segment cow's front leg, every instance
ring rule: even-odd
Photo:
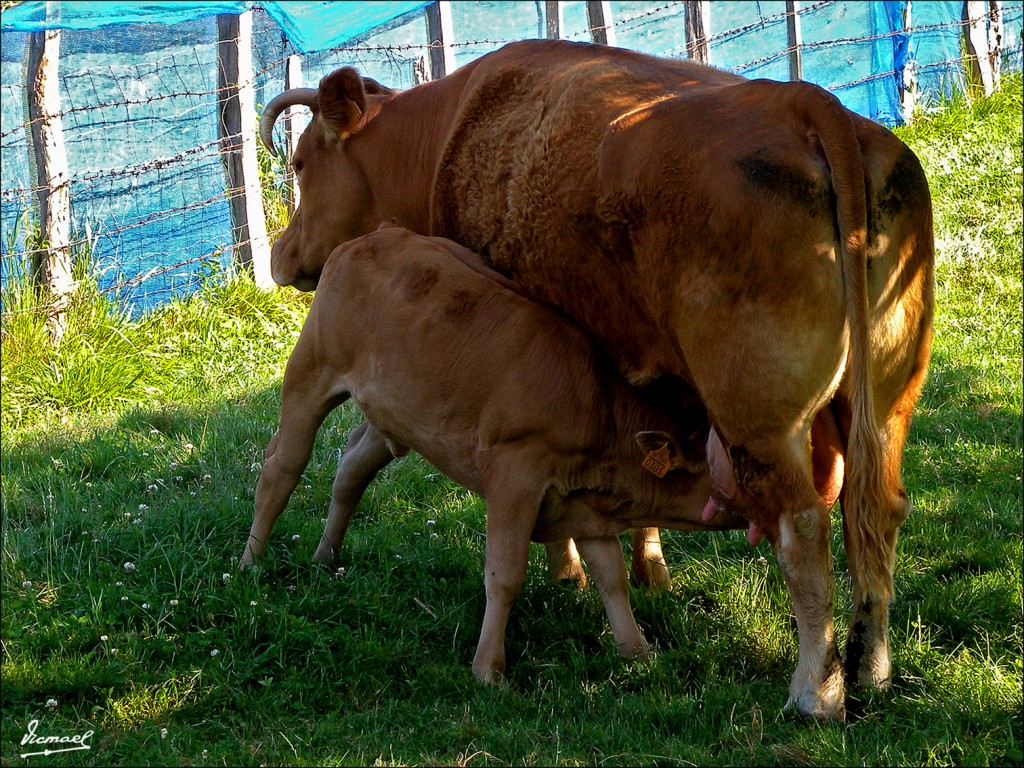
[[[385,439],[367,422],[363,422],[351,434],[339,463],[332,489],[332,499],[325,529],[313,558],[314,562],[334,565],[349,523],[367,488],[379,471],[385,467],[394,457]]]
[[[587,579],[577,547],[572,539],[565,539],[555,542],[549,542],[544,545],[546,550],[549,576],[556,581],[576,581],[580,589],[586,587]]]
[[[659,528],[642,528],[632,530],[631,548],[632,558],[632,574],[637,585],[663,590],[668,590],[671,582],[666,560],[663,553],[660,538]]]
[[[614,637],[620,654],[629,659],[649,652],[649,646],[636,622],[629,603],[628,579],[620,544],[616,537],[578,539],[577,544],[600,592]]]
[[[833,621],[834,579],[829,540],[829,517],[821,503],[794,514],[784,513],[779,519],[773,547],[793,602],[799,638],[799,655],[797,668],[792,679],[787,707],[793,707],[803,714],[824,720],[845,720],[844,676],[835,641]]]

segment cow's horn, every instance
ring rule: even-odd
[[[264,144],[273,156],[277,156],[278,153],[273,141],[273,128],[278,118],[285,109],[291,106],[306,106],[312,109],[317,106],[317,89],[309,88],[294,88],[286,91],[276,96],[267,104],[262,113],[260,121],[260,136]]]

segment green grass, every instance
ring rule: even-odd
[[[275,529],[264,569],[238,574],[262,450],[276,427],[280,377],[309,302],[293,292],[261,293],[247,279],[213,280],[199,295],[132,322],[85,289],[60,350],[47,349],[42,322],[31,310],[4,315],[2,350],[2,732],[0,754],[3,765],[394,764],[816,764],[993,765],[1022,762],[1022,495],[1021,78],[1015,75],[993,99],[958,103],[900,132],[926,165],[936,205],[938,254],[936,339],[931,376],[908,444],[904,476],[916,510],[902,530],[892,621],[895,681],[888,694],[852,694],[847,724],[813,725],[781,712],[796,656],[796,636],[787,593],[766,545],[751,550],[741,532],[709,535],[664,532],[674,586],[668,594],[633,593],[638,621],[660,650],[653,658],[632,663],[618,659],[596,592],[549,582],[538,549],[508,629],[509,684],[503,691],[479,686],[468,671],[483,612],[484,505],[414,457],[392,464],[371,488],[345,543],[339,574],[311,565],[340,448],[359,414],[346,406],[325,425],[306,476]],[[21,738],[34,718],[41,736],[94,732],[91,751],[21,759]],[[838,630],[844,633],[850,589],[837,534]]]

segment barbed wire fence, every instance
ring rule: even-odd
[[[62,32],[58,118],[69,158],[65,184],[71,205],[67,250],[76,280],[89,279],[125,312],[137,314],[199,289],[206,277],[232,267],[240,250],[255,245],[234,233],[230,203],[246,190],[226,182],[220,108],[229,94],[218,82],[219,48],[216,25],[211,19],[172,25],[134,25],[123,29]],[[994,72],[1021,70],[1021,3],[967,3],[961,19],[935,18],[928,3],[906,4],[918,17],[859,35],[837,34],[858,5],[844,2],[715,4],[694,38],[693,8],[707,3],[616,4],[633,11],[604,16],[599,29],[586,8],[602,3],[513,3],[491,11],[491,27],[476,35],[470,17],[486,15],[490,4],[452,4],[464,18],[453,27],[463,36],[443,40],[421,17],[403,20],[343,46],[301,56],[303,77],[310,86],[336,67],[350,65],[390,86],[408,89],[418,82],[441,47],[455,67],[513,40],[546,35],[553,6],[559,6],[559,37],[588,41],[606,34],[616,45],[665,56],[691,56],[748,76],[788,80],[796,73],[833,91],[852,109],[888,123],[901,122],[909,109],[925,110],[958,91],[979,86],[967,49],[978,60],[994,57]],[[29,33],[2,33],[0,150],[2,154],[0,268],[3,316],[41,309],[16,300],[16,287],[32,280],[51,246],[40,221],[40,198],[47,192],[38,182],[26,79]],[[255,109],[286,87],[286,69],[297,53],[279,27],[257,7],[253,12],[253,39],[236,43],[251,46]],[[283,162],[258,149],[269,239],[287,224],[289,192]],[[918,54],[899,64],[900,50],[919,40]],[[987,49],[977,50],[978,22],[987,35]],[[883,13],[890,4],[872,3],[871,13]],[[793,39],[794,23],[804,34]]]

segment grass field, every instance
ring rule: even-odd
[[[238,574],[262,451],[276,427],[280,377],[309,301],[290,290],[264,295],[245,279],[213,280],[201,294],[131,323],[85,290],[60,351],[46,348],[41,320],[30,311],[4,314],[2,348],[2,765],[452,764],[993,765],[1022,763],[1022,102],[1021,78],[1015,75],[992,99],[956,103],[900,132],[926,165],[937,213],[937,320],[932,372],[907,448],[904,477],[916,510],[902,530],[891,620],[895,677],[891,693],[851,695],[846,724],[817,725],[781,712],[797,652],[789,598],[767,545],[749,548],[742,532],[706,535],[664,532],[673,585],[668,594],[632,593],[638,620],[660,651],[642,662],[618,659],[597,593],[549,582],[538,547],[508,630],[509,685],[501,691],[476,684],[469,668],[483,613],[484,505],[413,456],[391,465],[371,488],[347,539],[337,572],[311,565],[339,451],[359,413],[344,407],[323,428],[305,479],[275,529],[264,569]],[[34,720],[36,736],[87,736],[91,750],[21,758],[44,747],[23,742]],[[849,595],[841,537],[836,532],[838,632],[845,634]],[[10,293],[4,306],[17,311],[25,299]]]

